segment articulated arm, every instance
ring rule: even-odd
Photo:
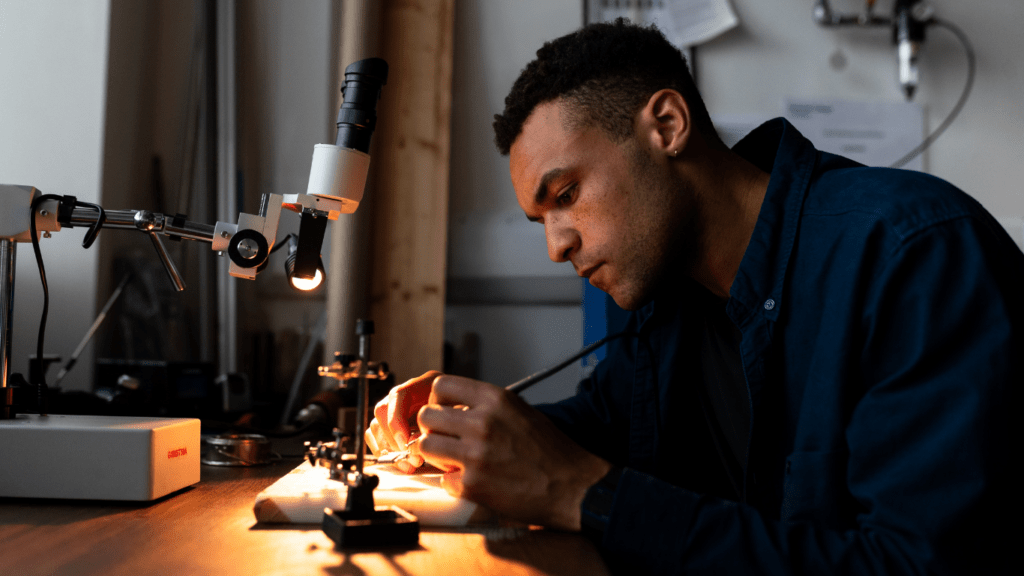
[[[226,253],[231,260],[229,272],[232,276],[253,279],[265,266],[275,242],[282,208],[301,214],[300,233],[290,265],[293,277],[312,280],[318,271],[320,253],[327,221],[356,210],[362,197],[370,162],[369,147],[376,120],[375,106],[387,78],[388,68],[384,60],[373,58],[355,62],[346,68],[342,91],[344,98],[337,120],[338,133],[336,145],[321,144],[315,145],[307,191],[303,194],[263,194],[258,214],[240,214],[237,223],[218,222],[213,226],[188,220],[182,215],[173,216],[141,210],[106,210],[94,205],[84,206],[71,196],[40,198],[40,192],[31,186],[0,185],[0,239],[21,242],[31,242],[30,222],[34,216],[37,232],[47,236],[63,227],[90,226],[92,236],[102,228],[138,230],[149,234],[172,279],[181,291],[184,285],[162,246],[159,236],[208,242],[213,250]]]

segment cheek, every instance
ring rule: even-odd
[[[579,231],[585,247],[589,238],[591,245],[597,246],[616,241],[622,234],[627,223],[627,208],[625,200],[627,196],[627,192],[612,186],[610,180],[598,180],[590,193],[583,196],[574,205],[573,213],[574,227]]]
[[[597,251],[604,252],[604,247],[615,240],[615,230],[619,228],[618,218],[616,214],[607,210],[606,207],[597,202],[581,203],[577,204],[576,208],[573,212],[573,221],[574,227],[578,232],[585,252]]]

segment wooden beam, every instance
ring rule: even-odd
[[[454,0],[387,0],[384,4],[381,50],[391,69],[380,105],[378,128],[374,138],[379,138],[374,159],[375,179],[374,219],[370,317],[377,324],[372,358],[387,361],[400,382],[431,369],[442,369],[445,294],[454,8]]]

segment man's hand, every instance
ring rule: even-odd
[[[543,415],[514,394],[490,384],[456,376],[440,375],[431,379],[433,383],[427,404],[420,409],[417,420],[423,437],[418,445],[425,460],[446,471],[442,484],[450,494],[471,500],[505,516],[526,522],[568,530],[580,530],[580,506],[587,489],[601,479],[611,467],[609,463],[585,450],[561,432]]]
[[[427,403],[434,379],[442,374],[437,371],[430,371],[393,388],[374,408],[374,417],[365,435],[365,442],[374,455],[378,455],[384,450],[393,451],[404,450],[416,431],[415,421],[418,410]],[[408,459],[395,463],[402,472],[410,473],[423,464],[423,458],[414,450]]]

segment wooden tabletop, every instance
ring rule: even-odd
[[[423,575],[596,575],[609,574],[594,546],[581,535],[520,528],[488,528],[460,530],[422,529],[418,548],[347,552],[338,550],[317,525],[264,526],[256,523],[251,507],[257,494],[301,462],[291,459],[257,469],[202,466],[202,479],[197,485],[150,503],[138,503],[0,498],[0,575],[38,576],[91,575],[270,575],[301,574],[418,576]]]

